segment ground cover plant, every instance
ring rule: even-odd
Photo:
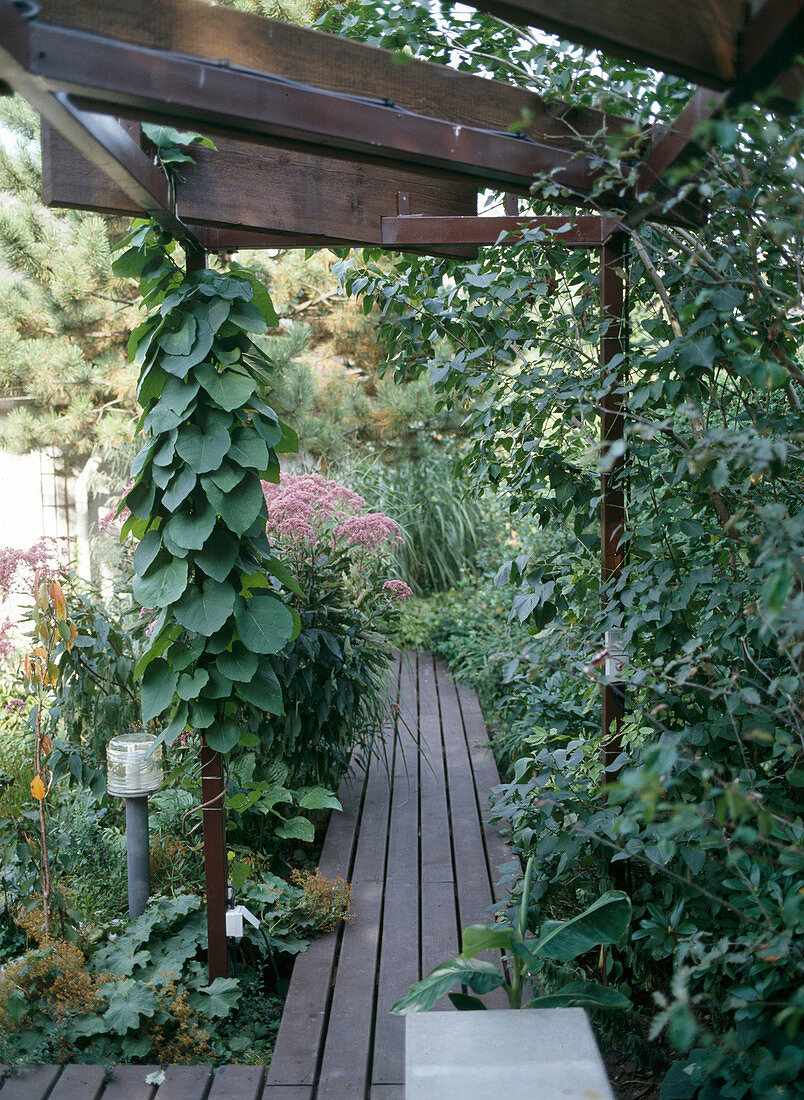
[[[628,708],[616,785],[602,790],[601,738],[587,722],[592,713],[560,704],[523,749],[497,807],[525,854],[535,852],[533,928],[557,907],[582,906],[623,880],[634,904],[633,932],[604,960],[609,979],[634,1001],[631,1042],[651,1031],[664,1042],[662,1097],[795,1096],[801,1071],[802,773],[800,408],[802,397],[800,238],[803,201],[800,116],[776,119],[766,108],[749,106],[712,124],[713,153],[700,159],[698,182],[707,204],[707,222],[693,231],[646,223],[629,235],[626,259],[631,319],[626,375],[601,380],[598,369],[597,259],[565,250],[539,233],[503,250],[486,250],[471,264],[403,257],[390,272],[368,254],[341,267],[345,285],[380,307],[390,369],[400,378],[426,374],[445,402],[465,408],[475,441],[463,467],[477,485],[496,485],[515,515],[562,533],[558,548],[528,547],[502,567],[515,588],[515,614],[533,631],[531,653],[562,631],[591,658],[608,628],[621,629],[628,649]],[[341,24],[347,32],[435,57],[457,54],[459,67],[493,71],[538,90],[546,83],[574,101],[617,109],[634,117],[636,129],[690,96],[685,83],[612,61],[594,65],[576,47],[536,39],[480,15],[384,6],[353,5]],[[601,593],[598,562],[599,474],[624,454],[598,447],[599,412],[605,391],[616,382],[625,402],[628,555],[621,579]],[[532,196],[535,212],[554,212],[559,189],[545,180]],[[629,182],[602,159],[602,188],[624,187]],[[536,655],[536,682],[547,680],[546,664]]]

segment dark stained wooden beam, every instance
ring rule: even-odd
[[[601,385],[605,388],[601,411],[601,443],[604,451],[613,446],[622,446],[624,438],[624,396],[620,389],[627,375],[627,302],[624,263],[624,235],[616,234],[602,247],[600,259],[600,308],[603,325],[600,340],[600,369]],[[624,455],[620,454],[601,477],[601,585],[606,599],[606,589],[620,578],[625,561],[626,485],[626,465]],[[614,779],[610,766],[621,751],[621,728],[624,715],[623,683],[605,682],[602,688],[602,724],[604,765],[608,779]]]
[[[347,245],[381,245],[383,216],[396,213],[402,193],[411,213],[450,216],[476,214],[477,190],[471,181],[385,164],[361,165],[294,151],[262,148],[246,143],[219,138],[217,152],[196,146],[193,152],[197,164],[184,167],[184,181],[177,187],[177,214],[208,251],[233,251],[243,248],[336,247]],[[43,200],[50,207],[94,210],[111,215],[137,216],[143,213],[135,201],[93,166],[85,157],[46,122],[41,125]],[[447,245],[437,254],[474,256],[474,249],[451,249]],[[140,128],[132,123],[132,133]]]
[[[767,89],[778,97],[797,104],[800,100],[802,67],[793,63],[804,51],[804,0],[759,0],[752,4],[752,13],[741,39],[736,68],[736,77],[729,93],[729,101],[733,103],[748,100]],[[794,91],[798,81],[798,94]]]
[[[140,147],[116,120],[89,110],[81,109],[60,92],[53,94],[30,73],[30,24],[11,3],[0,3],[0,70],[16,91],[23,95],[66,140],[82,147],[89,162],[107,177],[136,204],[138,209],[152,216],[172,232],[182,236],[186,230],[175,217],[166,179]]]
[[[575,193],[589,192],[599,170],[587,159],[558,146],[406,112],[384,102],[348,97],[317,88],[158,52],[33,21],[27,24],[29,40],[17,46],[17,55],[27,55],[27,83],[41,100],[45,92],[66,93],[80,109],[203,128],[206,132],[319,152],[358,162],[381,159],[468,176],[491,186],[499,183],[527,191],[535,177],[548,175]],[[5,71],[0,54],[0,76],[8,77],[13,66]],[[0,13],[10,6],[7,0],[1,0]],[[6,36],[0,20],[0,42]],[[2,52],[12,58],[12,46]]]
[[[516,23],[534,26],[575,42],[672,73],[711,89],[730,90],[732,102],[749,99],[772,85],[778,98],[797,105],[803,78],[800,67],[791,68],[796,57],[804,52],[803,0],[663,0],[645,0],[640,4],[629,0],[474,0],[473,6]]]
[[[692,82],[718,88],[731,84],[737,73],[738,40],[745,26],[745,0],[644,0],[636,4],[631,0],[473,0],[473,6],[519,24],[531,25],[581,44],[682,76]]]
[[[577,151],[589,139],[605,133],[620,133],[628,121],[595,110],[572,107],[558,100],[547,104],[539,95],[498,81],[488,80],[440,65],[409,59],[346,39],[193,0],[51,0],[41,0],[39,21],[157,50],[206,60],[222,67],[263,73],[348,96],[393,102],[398,109],[463,125],[506,132],[511,127],[523,131],[531,140]]]
[[[553,234],[556,241],[570,248],[600,248],[621,223],[621,218],[596,215],[550,216],[511,216],[435,217],[409,215],[385,218],[382,224],[383,244],[390,247],[424,247],[448,243],[479,245],[494,245],[502,234],[510,234],[504,243],[514,243],[522,238],[522,231],[538,229],[544,232],[548,241]]]

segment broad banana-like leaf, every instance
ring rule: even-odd
[[[459,956],[436,967],[428,976],[412,986],[408,994],[395,1003],[390,1009],[392,1013],[402,1015],[414,1012],[425,1011],[433,1007],[437,999],[449,990],[454,984],[464,984],[480,995],[504,985],[504,975],[490,962],[477,959],[468,959]]]
[[[605,894],[582,913],[568,921],[550,921],[543,924],[539,937],[528,945],[533,955],[560,961],[570,961],[593,947],[617,942],[629,924],[631,915],[631,904],[627,895],[620,891],[612,891]]]

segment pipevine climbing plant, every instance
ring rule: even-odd
[[[143,409],[139,426],[146,439],[132,466],[133,481],[120,506],[129,510],[120,537],[135,536],[133,593],[137,601],[155,613],[149,644],[135,668],[142,681],[143,720],[162,719],[160,740],[171,741],[188,727],[202,734],[211,750],[225,753],[252,737],[242,719],[242,709],[282,714],[280,683],[259,655],[276,653],[299,632],[299,616],[280,599],[280,586],[299,591],[293,576],[272,553],[266,535],[267,511],[260,480],[279,482],[278,452],[296,450],[296,437],[259,396],[271,364],[251,339],[278,323],[267,291],[251,272],[234,263],[226,274],[209,269],[185,273],[174,259],[177,243],[154,223],[135,222],[113,267],[118,276],[138,277],[148,316],[130,336],[128,355],[140,368],[138,399]]]

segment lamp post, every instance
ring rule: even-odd
[[[107,790],[109,794],[124,798],[126,806],[126,835],[129,913],[132,919],[143,913],[150,894],[150,861],[148,819],[148,796],[160,787],[162,779],[162,747],[153,748],[156,738],[142,733],[132,733],[116,736],[107,744]]]

